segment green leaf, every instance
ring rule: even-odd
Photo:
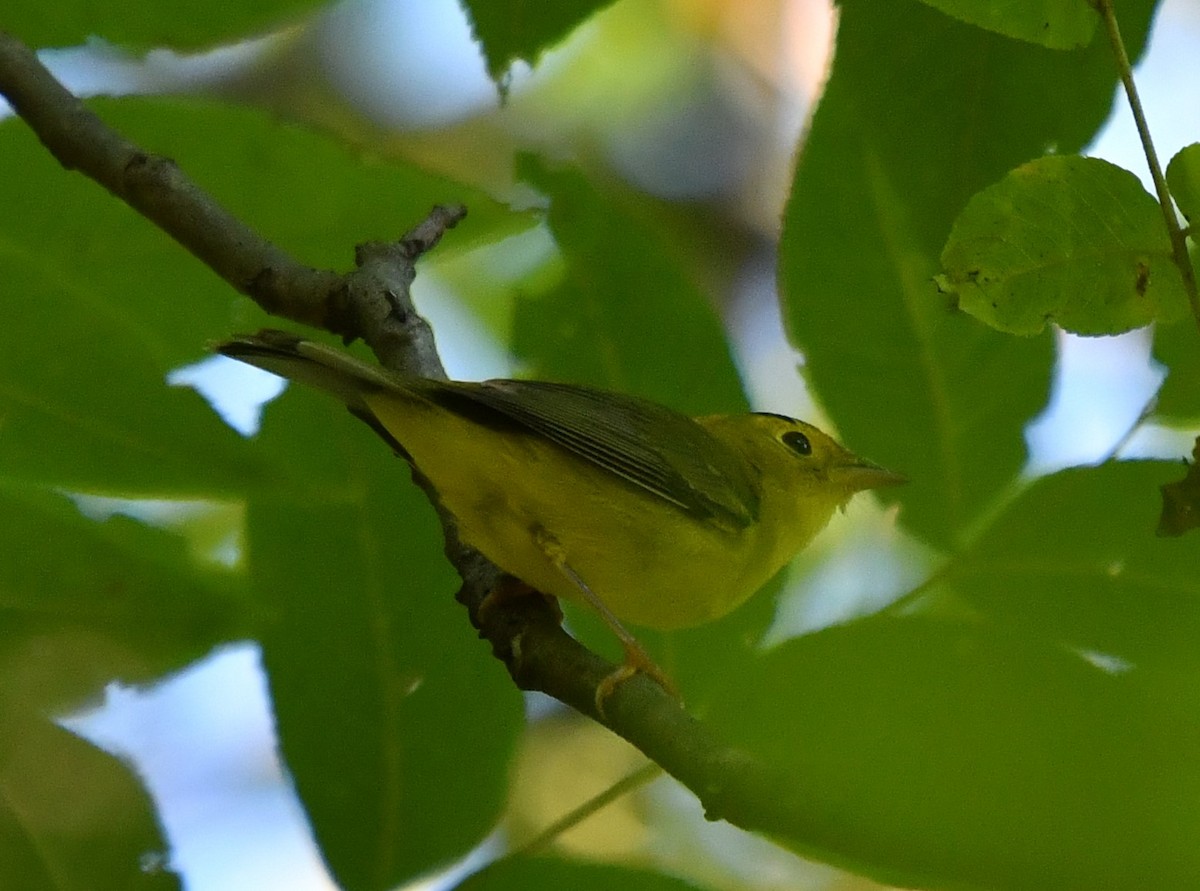
[[[957,295],[960,308],[1001,331],[1024,335],[1040,333],[1049,321],[1080,335],[1118,334],[1159,320],[1174,321],[1187,313],[1186,297],[1157,201],[1147,193],[1133,174],[1100,159],[1052,155],[1014,169],[1000,182],[976,194],[956,221],[941,258],[946,274],[938,279],[942,288]]]
[[[655,214],[652,202],[614,184],[588,179],[575,168],[549,169],[527,155],[519,174],[549,197],[548,224],[567,266],[562,283],[547,296],[519,298],[515,309],[513,349],[530,366],[531,376],[591,384],[655,399],[692,415],[744,409],[745,399],[720,320],[703,292],[685,275],[677,250],[665,233],[670,224]]]
[[[1176,324],[1155,326],[1152,357],[1166,367],[1167,375],[1157,395],[1154,410],[1156,417],[1167,423],[1181,425],[1200,419],[1200,339],[1195,325],[1189,322],[1181,322]]]
[[[145,682],[178,669],[244,629],[243,608],[235,575],[196,567],[179,536],[118,515],[99,523],[86,517],[63,495],[24,488],[0,487],[0,537],[6,554],[0,565],[0,683],[29,708],[58,712],[97,694],[108,681]]]
[[[922,0],[927,4],[963,21],[1006,36],[1028,41],[1052,49],[1073,49],[1087,45],[1093,36],[1099,18],[1095,9],[1085,0],[1019,0],[1015,2],[997,3],[992,0]]]
[[[1178,477],[1180,464],[1172,462],[1123,462],[1066,470],[1034,482],[981,536],[974,548],[951,562],[942,579],[956,594],[987,614],[1069,647],[1115,657],[1136,666],[1182,664],[1194,670],[1200,667],[1200,555],[1193,543],[1155,537],[1161,503],[1159,486]]]
[[[527,0],[462,0],[462,4],[485,56],[490,76],[499,82],[514,60],[521,59],[533,64],[544,51],[558,43],[597,11],[612,4],[612,0],[562,0],[551,4],[531,2]]]
[[[1050,340],[1022,342],[1001,338],[951,311],[932,283],[937,255],[954,215],[974,190],[1054,139],[1082,142],[1103,118],[1112,91],[1111,61],[1086,54],[1053,54],[962,25],[916,2],[872,3],[852,0],[842,5],[834,67],[797,167],[780,246],[779,275],[789,336],[804,353],[807,378],[849,447],[909,476],[915,483],[884,497],[903,501],[902,521],[936,543],[946,543],[1011,480],[1025,459],[1021,430],[1043,403],[1053,362]],[[1041,87],[1045,78],[1064,87],[1049,94]]]
[[[149,799],[128,765],[39,716],[0,706],[0,851],[0,887],[30,891],[170,891],[182,887],[176,875],[166,868],[167,850]]]
[[[140,47],[199,48],[256,36],[292,23],[322,4],[311,0],[259,0],[253,4],[237,0],[174,0],[168,3],[157,0],[126,0],[119,6],[109,6],[84,0],[63,0],[54,4],[54,15],[47,15],[45,6],[30,0],[7,0],[4,28],[34,48],[72,46],[81,44],[90,37],[99,37],[112,42]]]
[[[799,161],[784,221],[779,267],[786,325],[805,357],[808,380],[849,447],[909,476],[913,484],[884,494],[903,505],[901,521],[936,544],[947,545],[1010,483],[1026,460],[1022,429],[1044,404],[1052,367],[1051,339],[1023,340],[1002,336],[954,311],[932,282],[951,222],[973,193],[1052,145],[1073,152],[1089,140],[1108,115],[1116,80],[1109,49],[1101,44],[1070,54],[1052,52],[961,24],[911,0],[884,3],[850,0],[842,4],[834,68]],[[1154,3],[1141,0],[1122,5],[1123,25],[1132,55],[1139,54]]]
[[[876,616],[790,641],[762,659],[756,670],[742,677],[710,717],[729,737],[783,772],[778,795],[790,798],[801,812],[797,824],[770,828],[774,837],[797,850],[904,887],[1016,889],[1187,888],[1200,870],[1200,735],[1194,671],[1177,684],[1151,671],[1109,672],[1060,647],[992,626],[913,617]]]
[[[1166,173],[1168,186],[1174,200],[1187,220],[1192,221],[1200,210],[1200,143],[1193,143],[1179,151],[1169,162]]]
[[[469,216],[439,245],[438,255],[471,248],[475,244],[529,228],[535,221],[531,213],[514,213],[477,189],[408,164],[399,164],[367,156],[304,126],[289,124],[259,110],[199,100],[126,99],[90,103],[110,124],[145,148],[170,157],[229,210],[309,266],[351,269],[357,242],[395,239],[425,217],[434,204],[463,203],[469,208]]]
[[[174,368],[202,357],[204,343],[233,329],[258,327],[264,316],[142,218],[82,177],[65,173],[18,119],[0,125],[0,168],[23,171],[20,177],[0,177],[0,281],[21,307],[0,330],[0,465],[6,478],[109,493],[200,496],[270,483],[242,439],[214,420],[204,400],[188,389],[167,387],[165,377]],[[512,215],[478,193],[413,169],[370,164],[308,130],[279,124],[264,113],[208,103],[133,99],[95,104],[105,119],[146,148],[174,157],[186,171],[237,214],[307,264],[348,269],[357,241],[398,237],[439,201],[468,200],[473,214],[447,241],[450,251],[499,228],[530,224],[528,216]]]
[[[164,379],[172,367],[198,355],[203,332],[221,331],[230,321],[228,292],[157,230],[93,184],[63,170],[19,120],[0,124],[0,165],[23,174],[0,179],[0,281],[19,305],[0,329],[0,464],[2,477],[69,488],[118,493],[197,495],[229,488],[256,476],[254,464],[239,436],[213,421],[211,408],[193,391],[168,387]]]
[[[551,858],[511,857],[499,861],[470,876],[455,888],[461,891],[525,891],[529,889],[571,889],[575,891],[607,891],[618,888],[628,891],[691,891],[697,887],[692,883],[663,874],[605,864],[585,863]]]
[[[459,581],[441,559],[440,529],[424,496],[409,482],[408,467],[369,431],[328,399],[296,389],[270,408],[258,445],[292,470],[292,482],[249,503],[249,550],[252,572],[265,608],[260,637],[283,754],[329,868],[346,891],[390,888],[466,854],[492,828],[504,798],[507,765],[522,718],[522,700],[500,665],[492,660],[453,597]]]

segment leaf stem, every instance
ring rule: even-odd
[[[1169,190],[1153,144],[1139,95],[1134,82],[1132,68],[1119,28],[1112,0],[1092,0],[1092,4],[1104,21],[1117,66],[1135,122],[1161,207],[1171,243],[1175,264],[1179,268],[1194,320],[1200,330],[1200,296],[1193,267],[1187,250],[1186,237],[1179,224]]]
[[[502,859],[514,856],[530,856],[542,852],[564,833],[578,825],[613,802],[663,775],[665,771],[656,763],[648,762],[619,780],[551,824],[536,836],[512,851]]]

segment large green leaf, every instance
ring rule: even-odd
[[[1183,148],[1172,158],[1167,167],[1166,176],[1170,191],[1181,212],[1189,222],[1200,215],[1200,143],[1193,143]]]
[[[930,5],[961,20],[1007,36],[1029,41],[1053,49],[1073,49],[1087,44],[1095,32],[1099,17],[1095,9],[1085,0],[1018,0],[1014,2],[997,3],[992,0],[922,0]]]
[[[1089,139],[1108,114],[1116,78],[1108,49],[1099,42],[1083,51],[1060,54],[961,24],[912,0],[884,4],[850,0],[842,5],[834,69],[800,158],[786,214],[780,261],[787,325],[806,357],[809,379],[850,447],[910,476],[914,483],[887,496],[903,502],[902,520],[935,542],[946,544],[1007,485],[1025,461],[1022,428],[1044,403],[1052,362],[1051,339],[1019,340],[994,333],[955,310],[931,281],[952,221],[973,193],[1051,146],[1073,152]],[[1122,4],[1123,25],[1135,55],[1140,48],[1153,3]]]
[[[1180,323],[1169,325],[1159,325],[1155,327],[1153,357],[1164,365],[1167,373],[1154,405],[1155,414],[1169,423],[1193,421],[1200,417],[1200,347],[1195,323]],[[1172,197],[1189,224],[1200,220],[1200,143],[1194,143],[1180,150],[1170,161],[1166,174]]]
[[[229,325],[229,292],[152,226],[93,184],[63,170],[19,120],[0,125],[0,164],[23,175],[0,178],[0,296],[7,308],[5,325],[0,326],[0,407],[5,435],[0,438],[0,465],[4,478],[112,492],[198,495],[228,488],[253,476],[253,462],[237,435],[213,423],[210,409],[195,392],[167,387],[164,379],[172,367],[196,355],[204,334]],[[206,460],[195,460],[200,448]]]
[[[775,837],[802,852],[840,863],[902,887],[1015,889],[1188,888],[1200,872],[1200,736],[1194,671],[1188,685],[1165,681],[1153,670],[1107,671],[1068,649],[987,623],[944,621],[920,617],[875,616],[791,641],[766,656],[755,670],[740,677],[711,717],[729,736],[783,772],[778,794],[795,804],[796,822],[770,828]]]
[[[453,596],[459,581],[441,559],[440,529],[424,496],[409,482],[408,467],[368,430],[331,401],[297,389],[270,408],[258,446],[290,470],[291,482],[249,503],[249,560],[265,611],[261,639],[282,751],[326,861],[343,889],[388,889],[460,856],[481,840],[497,818],[506,786],[506,766],[522,716],[521,699],[504,672],[478,640]]]
[[[656,215],[654,202],[612,182],[592,179],[572,168],[550,169],[527,156],[521,168],[522,175],[548,197],[547,223],[567,267],[560,285],[544,297],[519,299],[514,320],[513,349],[530,366],[532,376],[591,384],[655,399],[692,415],[744,409],[745,399],[722,325],[707,296],[687,274],[678,251],[664,231],[670,227]]]
[[[167,852],[150,801],[129,766],[43,718],[0,704],[0,851],[0,887],[23,891],[172,891],[181,887],[177,877],[166,868]]]
[[[180,537],[120,515],[99,522],[86,517],[65,496],[26,488],[2,487],[0,491],[0,535],[5,555],[0,562],[0,686],[31,708],[53,711],[72,707],[96,695],[108,681],[145,682],[182,667],[214,646],[245,631],[244,603],[236,575],[196,566]]]
[[[118,6],[92,3],[88,0],[64,0],[55,4],[52,16],[48,14],[45,6],[31,0],[7,0],[4,28],[35,48],[79,45],[91,37],[99,37],[112,42],[144,47],[199,48],[252,37],[291,23],[320,4],[314,0],[260,0],[254,3],[245,3],[238,0],[171,0],[126,0]]]
[[[957,295],[959,307],[1000,331],[1023,335],[1040,333],[1051,321],[1071,332],[1085,335],[1118,334],[1158,321],[1174,321],[1187,314],[1187,301],[1158,203],[1132,173],[1100,159],[1071,156],[1049,156],[1019,166],[998,183],[976,194],[957,218],[941,258],[946,274],[938,277],[940,287]]]
[[[1200,552],[1190,540],[1165,539],[1155,536],[1161,505],[1158,486],[1179,476],[1179,465],[1172,462],[1122,462],[1063,471],[1035,482],[986,530],[972,549],[952,561],[942,579],[955,593],[988,614],[1067,646],[1138,665],[1186,666],[1188,671],[1200,670]]]
[[[1166,375],[1154,406],[1155,414],[1169,423],[1182,423],[1193,422],[1200,418],[1200,337],[1195,324],[1190,321],[1184,321],[1169,325],[1157,325],[1154,332],[1153,357],[1166,367]]]

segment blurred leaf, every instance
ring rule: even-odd
[[[167,850],[150,801],[129,766],[50,722],[20,710],[0,707],[0,851],[0,888],[25,891],[170,891],[181,887],[178,877],[167,869]]]
[[[1200,870],[1200,732],[1193,673],[1186,697],[1151,672],[1110,673],[1059,647],[999,628],[910,617],[875,616],[793,640],[765,656],[755,671],[740,678],[710,717],[727,735],[785,773],[779,795],[792,797],[804,811],[798,826],[771,829],[776,838],[800,851],[905,887],[1010,889],[1187,888]]]
[[[214,420],[205,402],[190,390],[168,388],[163,381],[171,369],[201,357],[204,343],[237,327],[255,327],[264,316],[146,221],[84,178],[65,174],[18,119],[0,125],[0,168],[23,171],[20,177],[0,177],[0,295],[20,308],[0,330],[0,466],[7,477],[108,493],[200,496],[269,482],[242,439]],[[309,131],[281,125],[263,113],[200,102],[128,100],[96,104],[104,118],[148,149],[169,155],[222,202],[307,264],[350,268],[356,241],[398,237],[439,201],[470,199],[473,215],[446,243],[461,245],[499,228],[530,225],[528,216],[511,215],[479,194],[412,169],[369,164]]]
[[[1117,658],[1136,665],[1183,664],[1191,671],[1200,668],[1200,550],[1189,544],[1156,537],[1160,485],[1178,475],[1178,463],[1137,461],[1066,470],[1034,482],[983,534],[974,547],[948,565],[944,580],[960,596],[988,614],[1069,647]]]
[[[249,560],[267,614],[260,637],[284,756],[327,863],[346,891],[389,888],[464,855],[492,828],[504,799],[507,765],[522,718],[522,700],[504,672],[479,641],[453,595],[460,582],[441,559],[440,529],[423,495],[409,483],[408,467],[368,430],[331,401],[297,389],[272,406],[257,445],[290,469],[293,482],[250,502]]]
[[[1166,173],[1168,186],[1174,200],[1186,219],[1193,220],[1200,211],[1200,143],[1193,143],[1179,151],[1169,162]]]
[[[438,253],[452,252],[529,228],[536,222],[533,214],[512,212],[477,189],[411,165],[380,161],[303,126],[284,123],[260,110],[200,100],[168,99],[126,99],[89,103],[110,124],[143,147],[175,159],[187,173],[234,213],[282,248],[313,267],[352,269],[355,245],[363,241],[395,239],[423,219],[434,204],[465,203],[470,213],[438,247]]]
[[[113,350],[130,351],[164,370],[198,355],[195,331],[227,323],[234,295],[204,267],[181,251],[170,238],[90,180],[63,169],[19,118],[0,123],[0,160],[6,169],[22,170],[22,176],[0,178],[0,261],[5,291],[38,321],[52,319],[55,334],[68,327],[56,353],[71,353],[83,359],[103,358],[110,349],[107,337],[122,337]],[[153,145],[154,121],[182,130],[190,117],[185,103],[132,99],[96,103],[96,109],[119,129],[135,123],[152,139],[147,147],[194,158],[225,150],[212,143],[237,142],[237,121],[256,122],[261,132],[266,119],[243,111],[224,119],[225,126],[205,127],[201,118],[192,141]],[[17,333],[33,334],[20,317],[16,334],[5,329],[6,353],[21,341]],[[76,328],[97,329],[93,344],[73,341]],[[261,167],[242,173],[230,170],[225,175],[231,185],[241,177],[261,176]],[[41,362],[55,358],[54,353],[42,347]],[[214,110],[208,105],[196,104],[198,109]],[[27,337],[38,345],[41,338]]]
[[[1159,205],[1132,173],[1100,159],[1050,155],[1014,169],[1000,182],[976,194],[956,220],[941,257],[946,273],[937,280],[943,289],[956,294],[961,308],[992,327],[1008,333],[1024,335],[1040,333],[1049,321],[1080,335],[1119,334],[1158,320],[1173,321],[1187,314],[1187,302]]]
[[[1167,374],[1157,395],[1154,409],[1155,417],[1169,424],[1186,424],[1200,418],[1200,342],[1195,324],[1181,322],[1173,324],[1162,324],[1154,327],[1153,358],[1165,366]]]
[[[512,349],[530,368],[531,376],[591,384],[651,398],[691,415],[744,409],[745,400],[721,322],[704,293],[685,275],[686,268],[656,224],[650,200],[610,183],[597,182],[570,168],[549,169],[527,155],[519,174],[549,197],[548,225],[565,259],[566,271],[562,284],[548,295],[517,301]]]
[[[534,65],[545,50],[557,44],[598,10],[610,5],[613,0],[559,0],[550,4],[523,0],[462,0],[462,4],[486,59],[490,76],[499,83],[513,61],[520,59]]]
[[[964,25],[911,0],[886,3],[848,0],[841,7],[834,68],[799,160],[780,247],[780,278],[789,333],[805,355],[808,379],[849,447],[909,476],[914,483],[884,496],[902,503],[901,521],[938,545],[946,545],[1014,479],[1025,460],[1023,428],[1044,404],[1052,366],[1051,339],[1021,340],[996,334],[954,310],[932,281],[951,222],[974,192],[1050,147],[1069,153],[1085,144],[1107,117],[1116,81],[1110,51],[1100,43],[1075,53],[1056,53]],[[1133,57],[1139,55],[1154,2],[1140,0],[1122,5],[1123,25]]]
[[[1192,453],[1193,461],[1187,465],[1187,470],[1183,479],[1160,486],[1163,504],[1157,532],[1162,537],[1177,537],[1192,529],[1200,526],[1200,437],[1196,438]]]
[[[54,5],[53,15],[47,15],[46,7],[32,0],[6,0],[5,29],[34,48],[72,46],[81,44],[90,37],[100,37],[111,42],[143,47],[201,48],[252,37],[294,22],[303,15],[322,5],[312,0],[259,0],[253,4],[236,0],[172,0],[124,0],[118,8],[83,0],[62,0]]]
[[[497,861],[469,877],[455,887],[461,891],[527,891],[531,889],[571,889],[575,891],[609,891],[620,888],[624,891],[692,891],[698,886],[684,880],[654,872],[602,864],[588,863],[543,857],[534,858],[517,856]]]
[[[96,695],[108,681],[145,682],[180,668],[246,627],[235,575],[199,569],[188,556],[182,538],[119,515],[98,523],[86,517],[64,495],[4,486],[0,490],[0,537],[5,553],[0,568],[0,685],[29,708],[56,712]]]
[[[167,387],[165,377],[172,367],[198,355],[201,338],[230,324],[229,292],[156,229],[93,184],[63,171],[19,120],[0,124],[0,165],[23,173],[0,180],[0,294],[12,308],[0,330],[0,464],[5,478],[108,493],[199,494],[225,490],[255,477],[255,464],[239,436],[214,421],[208,405],[192,391]],[[192,280],[204,282],[193,293]]]
[[[991,0],[922,0],[927,4],[963,21],[1006,36],[1028,41],[1053,49],[1072,49],[1086,45],[1090,42],[1099,19],[1097,12],[1086,0],[1021,0],[999,4]]]

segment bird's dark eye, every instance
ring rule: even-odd
[[[793,430],[786,433],[781,437],[781,441],[799,454],[806,456],[812,454],[812,447],[809,438],[802,432]]]

